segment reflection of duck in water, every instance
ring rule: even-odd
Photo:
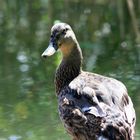
[[[65,127],[69,134],[73,135],[73,140],[134,140],[134,131],[135,121],[136,121],[134,108],[130,98],[127,93],[125,86],[120,82],[114,79],[106,77],[93,73],[86,72],[82,71],[81,67],[82,59],[82,53],[74,33],[69,25],[65,23],[58,23],[53,26],[51,30],[51,35],[49,47],[48,47],[41,56],[46,57],[54,54],[57,49],[60,49],[63,55],[63,58],[56,72],[55,82],[56,86],[56,93],[58,97],[59,111],[60,117]]]

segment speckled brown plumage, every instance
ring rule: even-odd
[[[82,61],[82,53],[76,38],[70,26],[64,23],[60,23],[53,26],[51,31],[52,33],[50,41],[49,49],[46,50],[43,54],[44,57],[49,56],[53,54],[58,48],[62,51],[63,58],[56,72],[55,79],[56,92],[58,99],[58,104],[59,114],[62,121],[66,130],[73,138],[73,140],[134,140],[134,133],[135,121],[136,121],[134,108],[130,98],[127,93],[127,90],[123,84],[115,79],[99,75],[94,73],[84,72],[81,67]]]
[[[68,58],[63,59],[61,63],[56,72],[55,79],[56,90],[57,96],[63,88],[67,85],[76,77],[81,73],[81,60],[82,58],[81,54],[78,54],[76,53],[80,51],[78,49],[74,49],[71,55],[72,56],[68,56],[70,57]],[[76,62],[72,64],[74,65],[71,65],[71,62]],[[76,58],[73,56],[77,56]]]

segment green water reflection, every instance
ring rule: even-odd
[[[19,140],[17,139],[26,140],[70,140],[69,136],[66,133],[59,119],[57,109],[57,100],[55,94],[54,86],[53,82],[55,70],[61,58],[61,54],[59,53],[46,60],[44,60],[40,57],[42,52],[47,46],[49,40],[50,28],[55,21],[60,20],[71,24],[76,34],[82,48],[84,56],[83,66],[85,70],[92,71],[116,78],[124,82],[128,89],[129,93],[133,100],[138,118],[140,118],[140,65],[139,61],[140,57],[140,40],[135,40],[135,35],[132,30],[129,30],[131,25],[126,3],[121,3],[105,1],[94,1],[74,0],[70,1],[60,0],[45,0],[37,1],[28,0],[30,1],[8,0],[6,1],[0,0],[0,140]],[[136,140],[140,140],[140,122],[137,118],[136,133]],[[123,13],[118,13],[121,7],[117,4],[121,4],[125,7]],[[137,6],[136,8],[136,14],[139,13]]]

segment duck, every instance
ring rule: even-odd
[[[56,70],[55,77],[55,86],[56,94],[58,102],[58,110],[60,118],[66,130],[73,140],[134,140],[136,117],[135,112],[132,101],[128,94],[126,87],[123,83],[113,78],[94,73],[84,71],[82,68],[83,55],[75,34],[70,25],[66,23],[57,23],[52,26],[50,40],[47,49],[42,53],[42,57],[46,58],[53,55],[59,50],[62,54],[62,58],[60,64]]]

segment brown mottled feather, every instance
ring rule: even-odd
[[[110,78],[93,73],[85,72],[81,70],[82,58],[82,53],[74,33],[69,25],[64,23],[58,23],[52,27],[52,33],[51,37],[50,42],[56,49],[60,49],[63,55],[63,58],[56,72],[55,79],[56,92],[58,99],[59,114],[62,121],[67,131],[73,138],[73,140],[134,140],[134,130],[136,118],[135,113],[132,102],[130,98],[127,93],[127,90],[124,85],[120,82],[112,78]],[[50,54],[45,55],[46,51],[43,55],[45,57]]]

